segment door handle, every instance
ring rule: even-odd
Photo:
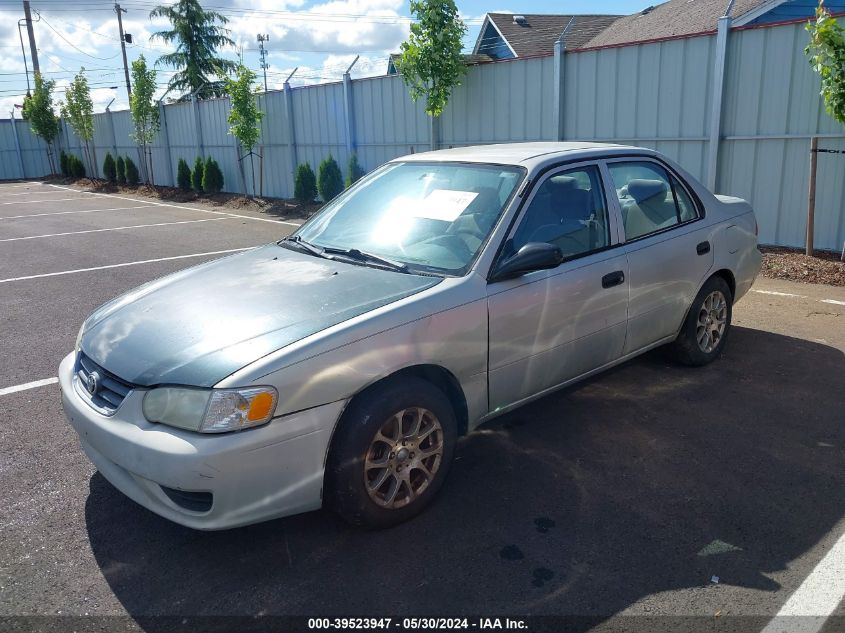
[[[710,252],[711,248],[709,241],[705,241],[697,244],[696,250],[698,255],[702,255],[706,254]]]
[[[602,288],[608,288],[619,285],[623,283],[625,278],[623,271],[615,271],[602,276]]]

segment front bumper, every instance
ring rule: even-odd
[[[66,356],[59,367],[59,381],[65,415],[79,435],[83,449],[103,476],[130,498],[152,511],[175,522],[195,529],[212,530],[231,528],[320,508],[325,459],[332,432],[345,403],[341,401],[275,419],[261,428],[220,435],[203,435],[148,422],[140,412],[144,390],[131,390],[113,416],[104,416],[93,409],[77,392],[73,383],[75,353]],[[195,511],[179,497],[178,491],[211,495],[210,510]]]

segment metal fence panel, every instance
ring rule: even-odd
[[[441,126],[441,145],[446,146],[554,139],[554,117],[552,103],[552,90],[554,82],[554,60],[550,57],[470,66],[461,86],[454,91],[453,97],[443,114]]]
[[[366,171],[371,171],[388,160],[396,157],[428,150],[430,141],[429,123],[422,101],[415,103],[409,98],[407,89],[401,77],[394,75],[388,77],[357,80],[352,83],[354,130],[355,128],[359,162]]]

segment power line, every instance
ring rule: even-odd
[[[90,58],[101,61],[108,61],[118,56],[116,55],[109,57],[98,57],[90,54],[80,48],[66,38],[56,29],[40,14],[36,10],[36,13],[46,25],[64,41],[74,49]]]

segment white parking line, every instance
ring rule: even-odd
[[[824,625],[826,620],[837,608],[839,604],[845,597],[845,534],[843,534],[810,574],[790,597],[777,614],[764,629],[762,633],[817,633]]]
[[[30,195],[34,192],[32,191],[23,191],[25,192],[9,193],[5,193],[1,195],[5,196],[17,196]],[[44,190],[35,193],[58,193],[60,192],[43,191]],[[2,190],[1,188],[0,191]]]
[[[115,211],[148,208],[151,206],[144,204],[146,205],[137,206],[114,208],[98,209],[78,210],[55,212],[32,214],[27,214],[12,216],[0,216],[0,221],[5,220],[17,219],[35,217],[49,216],[71,214],[89,213],[105,211]]]
[[[244,251],[254,247],[248,247],[246,248],[240,248],[176,256],[167,257],[145,260],[78,269],[18,277],[14,278],[0,279],[0,284],[5,283],[57,276],[86,272],[115,268],[159,262],[214,255],[224,254]]]
[[[10,204],[19,205],[25,204],[44,203],[48,203],[61,202],[75,200],[82,200],[85,198],[79,197],[73,198],[48,199],[38,200],[30,200],[20,201],[4,202],[0,202],[0,205],[12,205]]]
[[[48,234],[0,239],[0,242],[6,242],[28,240],[53,237],[75,235],[122,230],[166,226],[193,223],[220,221],[230,220],[231,218],[211,218],[194,220],[158,223],[96,229]]]
[[[184,209],[211,214],[222,215],[244,219],[296,226],[300,226],[302,222],[295,222],[262,218],[218,211],[214,211],[181,205],[149,201],[151,205]],[[74,192],[97,196],[101,196],[137,202],[137,199],[117,195],[82,191],[68,187],[50,184],[49,186]]]
[[[58,383],[58,377],[53,377],[4,388],[0,388],[0,396],[18,392],[43,386]]]
[[[0,185],[0,190],[10,189],[24,187],[28,187],[34,185],[39,185],[44,184],[38,181],[32,181],[30,182],[24,182],[12,184],[6,184]]]
[[[761,290],[757,289],[752,289],[752,292],[777,296],[791,297],[800,298],[806,298],[806,296],[797,294],[780,292],[776,291]]]
[[[841,305],[845,306],[845,301],[834,300],[830,299],[822,299],[821,302],[831,304],[837,305]]]

